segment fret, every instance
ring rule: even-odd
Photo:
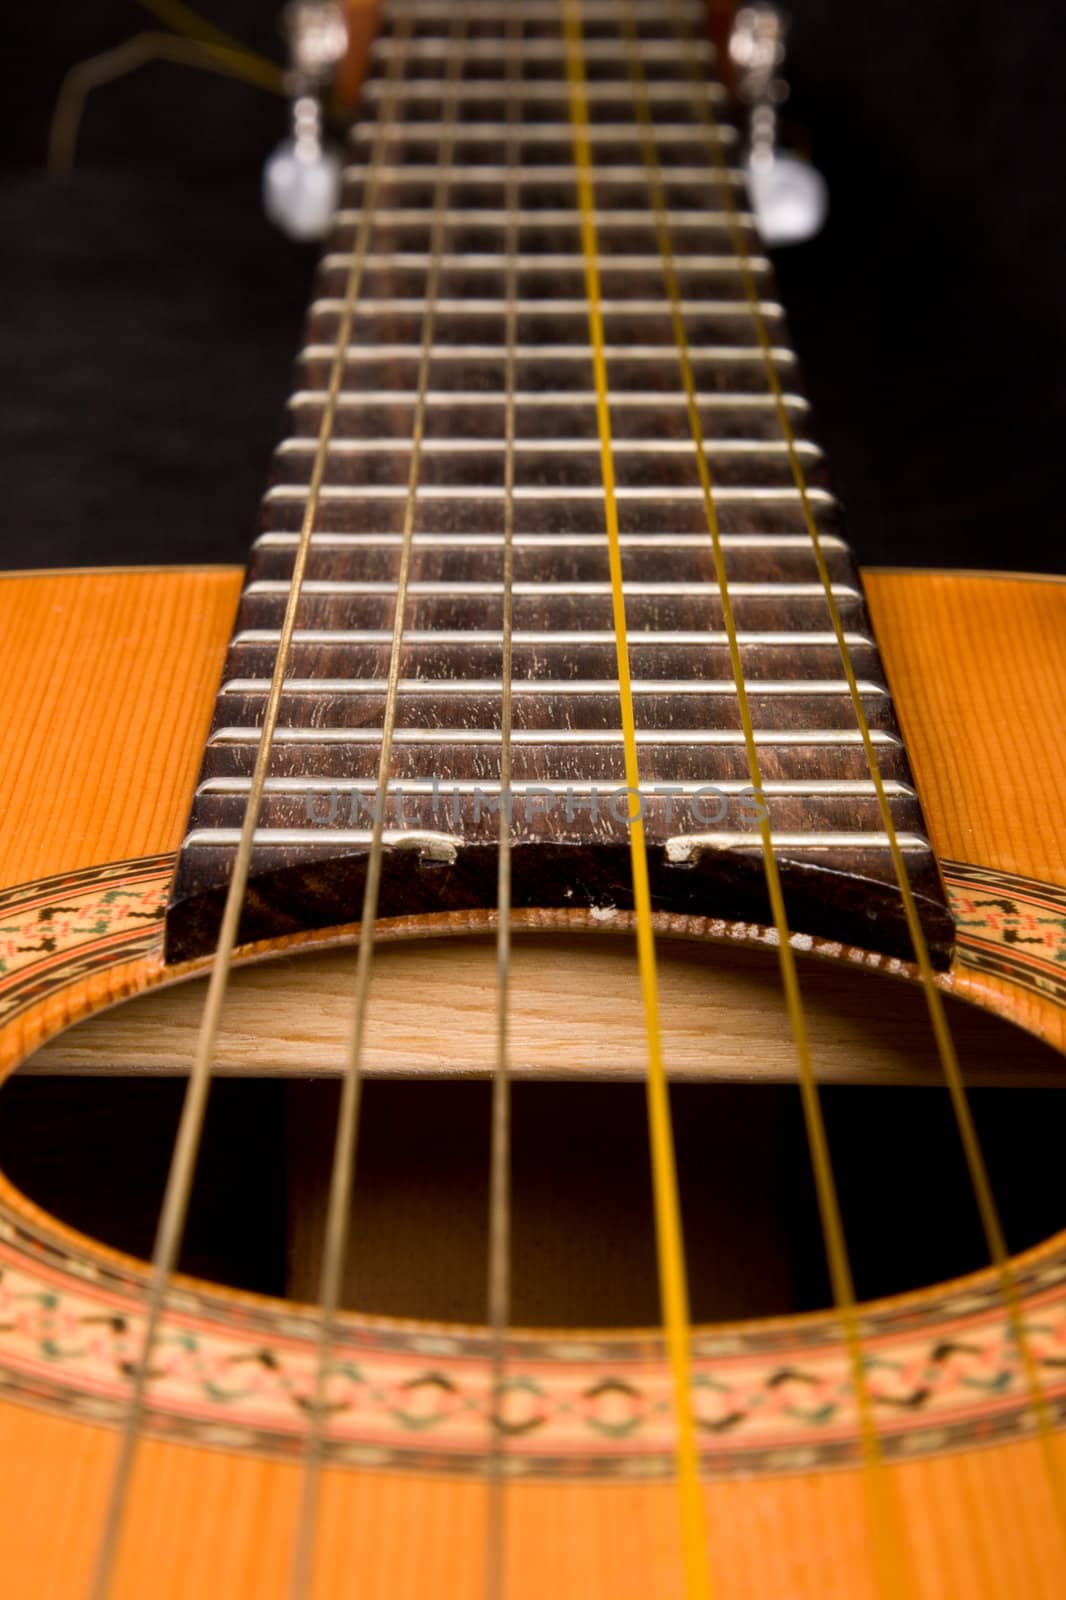
[[[572,125],[564,120],[559,122],[543,121],[519,123],[520,150],[524,160],[528,157],[527,145],[534,148],[546,144],[557,143],[568,166],[573,164]],[[589,126],[589,136],[593,149],[616,140],[623,140],[639,149],[639,138],[634,123],[601,121]],[[679,143],[706,153],[705,144],[698,142],[694,135],[692,124],[687,122],[675,125],[662,118],[656,124],[656,140],[660,147]],[[461,129],[456,142],[459,151],[473,143],[498,142],[507,137],[508,123],[479,121],[475,129]],[[398,124],[389,132],[389,138],[396,140],[414,139],[425,142],[442,137],[446,125],[420,120],[415,124]],[[376,133],[377,123],[357,120],[349,131],[349,144],[365,142]],[[724,123],[720,131],[725,147],[734,147],[737,143],[736,130]]]
[[[559,48],[557,39],[526,39],[517,47],[505,39],[473,39],[466,41],[464,52],[468,60],[482,58],[497,62],[519,60],[525,67],[531,62],[546,60],[558,65]],[[688,60],[710,64],[716,53],[708,40],[700,39],[682,42],[675,35],[665,39],[646,40],[642,53],[645,64],[665,59],[675,61],[683,49]],[[438,63],[440,53],[437,39],[415,38],[400,42],[386,36],[377,38],[371,48],[372,59],[388,62],[397,53],[406,62],[426,60]],[[628,55],[624,41],[620,38],[590,39],[585,42],[585,54],[588,61],[617,63],[624,78]],[[528,6],[523,5],[523,14],[529,16]]]
[[[372,105],[385,99],[402,110],[421,100],[441,100],[447,93],[445,77],[436,76],[387,84],[370,78],[364,87],[364,101]],[[666,102],[675,120],[696,119],[695,105],[712,108],[725,100],[724,92],[719,85],[708,82],[695,91],[686,83],[694,108],[678,104],[677,83],[650,81],[646,87],[651,103]],[[548,79],[524,79],[518,95],[523,104],[556,101],[561,111],[555,121],[565,122],[569,106],[569,84],[564,74]],[[461,84],[458,97],[461,109],[464,102],[496,102],[504,106],[512,90],[506,76],[484,80],[466,80]],[[588,81],[586,92],[592,108],[605,103],[620,102],[629,110],[629,84],[620,78],[615,82]]]
[[[647,184],[646,168],[638,164],[613,163],[590,169],[590,176],[598,185]],[[435,181],[437,170],[433,164],[409,161],[401,164],[391,163],[377,170],[384,182],[422,183]],[[508,175],[508,167],[498,164],[456,163],[453,180],[468,185],[505,183]],[[549,170],[522,173],[517,180],[519,191],[575,180],[577,170],[572,161],[550,166]],[[720,180],[720,175],[710,180],[705,166],[673,166],[665,170],[669,185],[684,184],[698,185],[702,190],[713,189]],[[350,163],[341,170],[345,181],[362,183],[370,171],[364,163]],[[743,187],[746,178],[740,168],[729,168],[727,173],[733,183]]]
[[[514,728],[510,736],[515,744],[549,747],[623,745],[621,728]],[[272,742],[281,745],[337,744],[347,746],[369,745],[376,750],[380,742],[380,731],[372,727],[312,727],[288,725],[278,728]],[[743,746],[745,736],[741,729],[696,727],[688,728],[636,729],[637,745],[665,746]],[[768,746],[803,748],[813,746],[862,748],[862,737],[857,729],[767,729],[755,729],[756,743]],[[393,732],[397,745],[485,745],[496,747],[501,739],[497,728],[400,727]],[[262,732],[257,726],[235,725],[216,728],[208,739],[209,746],[258,744]],[[871,730],[872,743],[881,747],[902,749],[898,736],[881,728]]]
[[[517,597],[585,596],[610,597],[613,587],[608,582],[580,582],[574,583],[513,581],[510,592]],[[753,583],[736,582],[729,585],[731,598],[809,598],[825,601],[822,583]],[[394,583],[383,581],[319,581],[305,578],[300,596],[396,596],[397,588]],[[449,583],[408,581],[405,592],[411,598],[477,595],[502,596],[504,589],[501,583],[476,581]],[[627,598],[650,596],[714,596],[720,592],[716,583],[660,582],[626,583],[624,590]],[[243,589],[244,597],[287,598],[291,585],[282,581],[254,580]],[[832,585],[834,596],[839,600],[860,600],[860,592],[853,584]]]
[[[391,533],[348,533],[324,530],[312,533],[310,542],[313,548],[357,551],[400,548],[402,535]],[[654,535],[623,534],[620,539],[622,550],[655,552],[658,561],[664,552],[691,551],[706,552],[706,539],[700,534],[663,533]],[[412,543],[425,550],[493,550],[503,548],[503,534],[479,533],[414,533]],[[810,538],[797,534],[723,534],[721,538],[724,549],[743,552],[771,550],[810,552]],[[586,534],[562,535],[544,534],[516,534],[513,541],[517,549],[533,552],[577,549],[604,552],[603,536]],[[295,549],[300,539],[297,533],[273,529],[258,536],[252,549]],[[830,554],[848,549],[839,536],[825,535],[820,542]],[[246,587],[246,593],[258,587],[254,581]],[[736,592],[737,585],[731,585],[731,592]],[[823,592],[820,582],[816,590]]]
[[[768,797],[874,798],[876,790],[871,779],[764,780],[760,793]],[[265,792],[273,795],[296,796],[340,794],[374,795],[377,785],[371,778],[266,778]],[[448,779],[443,786],[440,780],[409,778],[389,783],[387,793],[415,796],[439,794],[444,787],[446,794],[500,796],[503,787],[497,780]],[[244,796],[250,791],[251,778],[210,778],[197,785],[197,796]],[[713,786],[723,794],[737,797],[751,792],[750,780],[719,778]],[[671,793],[684,797],[699,796],[709,787],[703,780],[687,780],[671,785]],[[573,779],[566,785],[572,794],[587,796],[602,789],[602,783]],[[895,780],[884,781],[885,793],[894,799],[914,796],[913,787]],[[540,783],[518,778],[511,786],[514,795],[527,795],[541,787]]]
[[[580,270],[584,261],[574,252],[535,254],[518,252],[516,256],[518,269],[553,270]],[[450,250],[441,256],[441,265],[444,273],[453,268],[499,271],[505,264],[505,257],[497,253],[458,253]],[[407,252],[399,251],[385,254],[369,253],[363,258],[369,271],[384,268],[392,270],[410,267],[427,268],[431,258],[426,251]],[[600,257],[600,268],[602,272],[661,271],[661,260],[645,253],[629,256],[619,255]],[[685,270],[707,274],[722,271],[737,272],[736,260],[722,255],[687,257]],[[331,270],[351,267],[351,252],[328,251],[322,258],[320,269]],[[766,258],[756,258],[752,264],[754,272],[767,272],[770,264]]]
[[[518,226],[556,227],[568,224],[575,228],[580,227],[581,213],[575,206],[520,208],[517,214]],[[683,231],[687,229],[716,229],[726,234],[732,219],[728,213],[713,209],[700,209],[695,211],[675,210],[669,214],[670,227]],[[416,223],[428,224],[432,216],[431,206],[383,206],[375,210],[375,225],[379,228]],[[648,227],[650,220],[646,212],[631,206],[596,206],[595,220],[605,231],[617,226]],[[496,224],[502,229],[508,220],[506,210],[502,206],[449,209],[448,226]],[[356,225],[359,212],[343,206],[336,214],[336,225],[342,228]],[[740,227],[754,230],[754,217],[746,211],[740,211],[737,219]]]
[[[562,297],[550,300],[521,298],[511,302],[499,297],[468,297],[461,299],[438,297],[435,303],[439,316],[501,314],[510,306],[521,315],[556,318],[584,314],[587,307],[579,300]],[[373,317],[401,314],[424,315],[425,301],[420,297],[384,297],[360,301],[360,316]],[[698,318],[710,315],[751,317],[751,304],[747,300],[718,298],[690,301],[681,306],[686,317]],[[603,316],[661,316],[664,310],[660,300],[604,299],[600,303]],[[310,303],[310,315],[339,314],[343,308],[343,301],[337,297],[319,296]],[[775,301],[760,301],[756,304],[761,315],[769,321],[783,318],[783,308]]]
[[[406,501],[407,487],[400,485],[364,485],[324,484],[320,492],[322,502],[343,502]],[[723,504],[737,501],[765,505],[779,503],[800,504],[803,497],[799,489],[787,486],[769,488],[753,487],[723,487],[716,490],[716,499]],[[418,490],[419,501],[502,501],[502,488],[498,485],[469,484],[460,486],[441,485],[425,486]],[[667,496],[661,488],[619,487],[615,488],[618,502],[671,499],[680,505],[686,501],[703,506],[702,489],[686,486],[672,487]],[[292,483],[273,484],[264,498],[269,503],[283,501],[306,502],[308,495],[307,485]],[[518,485],[513,492],[515,501],[555,502],[559,495],[558,486]],[[594,487],[566,486],[568,499],[602,504],[602,491]],[[812,489],[805,491],[809,500],[820,505],[835,505],[834,497],[827,490]]]
[[[362,892],[389,683],[395,690],[379,915],[492,908],[499,814],[477,810],[485,796],[501,805],[504,512],[511,516],[511,829],[516,906],[625,905],[625,817],[588,820],[597,786],[624,787],[619,687],[570,87],[558,0],[385,0],[360,111],[349,133],[341,206],[316,275],[287,433],[278,444],[180,862],[167,936],[172,957],[198,953],[209,944],[247,796],[303,523],[313,501],[301,590],[255,839],[253,887],[240,938],[260,938],[280,927],[347,921]],[[887,687],[798,377],[768,261],[745,203],[735,129],[723,121],[724,173],[709,159],[705,121],[724,101],[697,1],[626,0],[636,21],[685,331],[772,832],[786,897],[797,896],[803,930],[907,954],[888,843],[806,523],[813,516],[890,805],[935,949],[945,949],[951,932]],[[646,825],[653,896],[664,910],[766,922],[755,822],[739,810],[750,776],[659,235],[618,0],[582,0],[591,182],[636,735],[644,784],[674,791],[649,796]],[[319,445],[357,235],[360,282],[325,448]],[[753,277],[793,435],[786,439],[747,289]],[[587,808],[569,816],[532,814],[544,783],[561,784]],[[727,813],[708,825],[698,806],[708,784],[728,801]],[[398,631],[399,564],[410,505],[409,570]],[[429,285],[433,323],[427,382],[420,380]],[[847,881],[847,894],[820,906],[816,883]],[[365,225],[360,207],[373,175],[377,205]],[[721,193],[725,181],[739,202],[735,220]],[[457,7],[469,37],[454,44]],[[417,483],[409,485],[417,420]],[[736,228],[751,259],[737,260]]]
[[[682,647],[700,646],[727,647],[729,634],[721,630],[629,629],[628,648],[675,646]],[[497,646],[503,641],[501,631],[472,627],[460,629],[437,628],[424,630],[405,627],[403,638],[404,645],[461,645],[473,648],[486,645]],[[514,645],[547,646],[614,645],[614,629],[512,630]],[[384,645],[392,642],[392,629],[361,629],[297,628],[293,634],[293,644],[352,645]],[[837,641],[834,632],[809,632],[790,630],[778,632],[737,632],[737,642],[743,647],[777,646],[835,649]],[[243,629],[231,639],[231,647],[275,645],[280,641],[280,631],[269,629]],[[852,650],[873,644],[871,639],[860,633],[845,633],[846,642]]]
[[[554,360],[559,363],[586,362],[592,356],[588,344],[569,344],[519,345],[515,352],[518,359],[529,362]],[[764,364],[762,349],[753,344],[704,346],[694,352],[695,359],[702,362]],[[384,343],[369,349],[354,347],[345,352],[346,364],[387,359],[415,359],[421,347],[408,343]],[[439,362],[485,359],[500,355],[504,346],[488,343],[449,345],[441,343],[434,346],[434,357]],[[664,347],[658,344],[644,345],[606,346],[605,359],[663,363]],[[327,344],[312,343],[304,346],[298,355],[298,361],[325,360],[333,347]],[[786,366],[795,365],[795,356],[784,347],[773,347],[772,356]]]
[[[427,695],[454,696],[490,695],[497,702],[503,690],[500,678],[401,678],[400,693],[413,698]],[[634,696],[724,696],[734,700],[736,693],[735,681],[731,678],[658,679],[632,679],[631,686]],[[342,696],[384,694],[388,683],[384,678],[291,678],[285,679],[285,695]],[[613,695],[617,700],[618,678],[605,677],[593,679],[515,679],[511,685],[512,695],[544,695],[549,691],[572,696]],[[836,696],[844,700],[850,696],[846,679],[794,679],[760,680],[757,693],[776,698],[796,696],[811,697]],[[221,684],[220,695],[267,696],[270,678],[229,678]],[[880,682],[858,679],[858,692],[865,698],[887,698],[888,688]]]
[[[406,441],[367,439],[348,436],[331,440],[329,446],[331,456],[352,462],[368,455],[378,459],[386,455],[410,455],[410,448]],[[427,455],[466,456],[489,459],[505,446],[505,440],[481,437],[473,440],[437,435],[423,441],[422,448]],[[706,451],[707,457],[780,458],[791,461],[790,446],[778,440],[728,439],[714,442]],[[596,454],[593,441],[586,439],[523,438],[513,440],[516,454],[557,459],[561,456]],[[615,441],[615,457],[681,457],[691,463],[692,450],[682,440],[633,438]],[[315,455],[315,440],[304,436],[288,436],[277,445],[277,454],[282,458]],[[822,451],[812,441],[800,439],[793,445],[796,455],[812,463],[821,459]]]
[[[776,413],[776,398],[768,393],[726,393],[697,395],[698,405],[721,411],[733,409]],[[411,397],[406,390],[342,390],[336,399],[341,409],[359,406],[397,407],[411,404]],[[504,392],[480,391],[474,393],[450,390],[426,393],[428,407],[503,406]],[[683,401],[660,392],[621,391],[611,396],[612,408],[653,407],[661,417],[663,408],[680,409]],[[544,393],[515,391],[515,409],[559,409],[560,399]],[[324,404],[327,391],[320,389],[296,390],[287,403],[291,410]],[[569,391],[565,402],[570,407],[593,407],[596,399],[592,391]],[[810,405],[803,396],[785,394],[783,403],[792,411],[803,414]]]

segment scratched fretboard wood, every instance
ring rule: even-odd
[[[372,824],[415,435],[421,422],[380,903],[381,916],[494,907],[500,799],[505,530],[511,526],[513,896],[515,907],[625,909],[631,905],[620,703],[572,112],[559,5],[390,0],[350,144],[342,205],[321,265],[290,407],[290,434],[278,448],[168,915],[173,960],[212,949],[242,820],[310,485],[364,202],[373,199],[364,264],[320,493],[255,845],[242,941],[358,919]],[[770,817],[793,930],[909,956],[888,844],[735,245],[704,113],[722,108],[700,3],[585,0],[581,9],[610,416],[642,797],[656,910],[770,923],[748,766],[649,181],[623,15],[635,19],[704,436]],[[769,266],[744,209],[739,221],[893,816],[933,950],[943,956],[951,929],[854,566],[814,441]],[[513,396],[511,500],[508,512],[507,393]],[[427,384],[418,384],[428,316],[433,333]]]

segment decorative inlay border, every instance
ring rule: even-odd
[[[161,921],[175,861],[171,853],[56,875],[0,892],[0,1027],[9,1023],[23,1011],[96,971],[145,954],[158,944]]]
[[[338,1339],[329,1386],[329,1457],[339,1463],[475,1474],[487,1468],[490,1438],[502,1435],[510,1474],[523,1477],[665,1478],[675,1470],[670,1377],[661,1342],[650,1336],[518,1337],[508,1342],[503,1385],[493,1392],[490,1345],[477,1330],[347,1319]],[[155,1352],[150,1424],[154,1433],[285,1456],[300,1452],[314,1380],[314,1323],[298,1310],[177,1291]],[[847,1358],[827,1318],[748,1330],[697,1333],[693,1349],[694,1404],[705,1472],[711,1475],[857,1463],[855,1406]],[[894,1459],[1017,1435],[1032,1426],[1027,1390],[1009,1320],[995,1294],[976,1284],[944,1296],[910,1320],[871,1313],[862,1328],[871,1400],[885,1454]],[[33,1259],[9,1218],[0,1223],[0,1392],[97,1421],[120,1421],[142,1329],[141,1309],[86,1258]],[[1061,1249],[1027,1274],[1026,1323],[1045,1394],[1060,1421],[1066,1416],[1066,1251]]]
[[[493,1393],[490,1343],[480,1330],[347,1317],[338,1330],[329,1390],[328,1453],[336,1462],[470,1475],[486,1469],[492,1439],[503,1437],[506,1468],[516,1477],[658,1478],[675,1471],[670,1375],[656,1334],[511,1335],[501,1389]],[[0,1195],[0,1394],[90,1420],[120,1421],[141,1335],[144,1279],[136,1264],[89,1247],[11,1191]],[[1030,1396],[995,1275],[985,1274],[948,1287],[937,1296],[906,1296],[864,1312],[861,1331],[875,1418],[886,1456],[899,1458],[1016,1436],[1032,1428]],[[149,1418],[154,1433],[282,1456],[300,1451],[313,1382],[315,1319],[300,1307],[183,1284],[173,1292],[154,1365]],[[836,1321],[829,1315],[696,1332],[693,1345],[694,1398],[704,1471],[711,1475],[854,1464],[859,1458],[853,1391]],[[173,857],[158,856],[40,881],[0,895],[0,1023],[91,972],[156,949]],[[943,869],[960,919],[960,949],[972,966],[999,953],[1003,974],[1034,987],[1064,964],[1066,892],[950,862]],[[1044,1393],[1059,1421],[1066,1420],[1066,1241],[1065,1234],[1016,1263],[1016,1283]]]
[[[941,861],[941,869],[956,924],[956,958],[963,966],[1003,978],[1058,1005],[1066,1005],[1066,889],[1014,874],[952,861]]]

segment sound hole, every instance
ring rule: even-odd
[[[521,1082],[514,1084],[513,1320],[530,1326],[654,1324],[659,1317],[643,1087],[635,1083]],[[490,1087],[485,1082],[392,1080],[366,1084],[346,1293],[348,1305],[376,1313],[475,1322],[484,1318]],[[817,1309],[830,1299],[797,1090],[790,1084],[703,1083],[676,1085],[673,1107],[694,1319],[704,1321]],[[182,1261],[184,1272],[243,1288],[313,1300],[337,1095],[336,1082],[238,1079],[215,1084]],[[858,1292],[865,1299],[930,1284],[982,1266],[987,1260],[947,1098],[941,1089],[838,1085],[823,1090],[823,1101]],[[149,1253],[183,1086],[176,1079],[16,1077],[0,1093],[0,1166],[39,1205],[108,1245],[142,1257]],[[971,1099],[1012,1250],[1021,1250],[1066,1225],[1059,1161],[1066,1132],[1066,1097],[1057,1089],[980,1088]]]

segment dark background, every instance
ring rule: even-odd
[[[779,254],[781,290],[861,561],[1057,571],[1063,564],[1061,465],[1066,448],[1062,271],[1066,259],[1063,7],[1024,0],[1005,6],[956,0],[792,0],[792,110],[831,186],[832,219],[819,241]],[[284,129],[283,103],[265,92],[176,65],[157,64],[90,96],[73,179],[52,183],[42,171],[49,117],[65,67],[156,23],[129,0],[46,0],[11,10],[3,122],[8,138],[0,184],[4,383],[0,400],[3,567],[243,559],[280,420],[316,252],[287,242],[262,219],[258,193],[260,163]],[[203,0],[202,12],[265,54],[280,57],[274,0]]]

